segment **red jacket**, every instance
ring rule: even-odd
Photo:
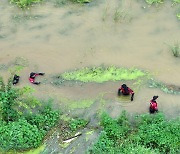
[[[134,91],[128,87],[128,90],[126,92],[125,90],[121,85],[121,88],[119,88],[122,94],[128,95],[129,94],[134,94]]]
[[[157,102],[152,100],[150,102],[150,108],[154,110],[157,110],[158,109]]]

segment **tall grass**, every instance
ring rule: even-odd
[[[180,44],[178,43],[173,44],[175,45],[170,46],[170,49],[174,57],[180,57]]]

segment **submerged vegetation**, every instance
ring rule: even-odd
[[[34,4],[42,2],[44,0],[10,0],[10,4],[11,3],[15,4],[21,8],[26,8],[33,5]],[[83,4],[84,3],[88,3],[92,1],[90,0],[57,0],[55,1],[56,5],[60,6],[58,5],[66,4],[66,1],[74,2],[75,3],[79,3]]]
[[[68,80],[86,82],[94,82],[101,83],[107,81],[111,81],[128,80],[133,80],[137,79],[146,75],[146,73],[138,69],[133,68],[131,69],[122,68],[118,68],[114,66],[107,67],[103,67],[99,66],[101,67],[86,67],[82,69],[77,70],[70,72],[66,72],[57,76],[57,80],[58,78],[61,80]]]
[[[169,86],[164,84],[164,83],[156,81],[152,79],[150,80],[149,81],[149,87],[154,88],[158,88],[164,92],[170,94],[180,94],[180,87],[177,87],[173,85],[169,85]]]
[[[101,125],[103,129],[100,134],[98,141],[89,149],[88,153],[92,154],[101,153],[121,153],[125,154],[134,153],[147,153],[151,154],[156,153],[179,153],[179,146],[180,134],[179,130],[180,124],[180,119],[170,120],[166,120],[163,114],[159,113],[154,115],[145,114],[137,117],[130,120],[126,112],[122,112],[119,118],[113,119],[105,113],[102,114],[101,119]]]
[[[42,0],[10,0],[10,3],[13,3],[22,8],[25,8],[33,4],[38,3],[44,1]]]
[[[81,3],[88,3],[92,1],[93,0],[71,0],[72,2]]]

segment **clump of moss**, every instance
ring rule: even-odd
[[[107,67],[86,67],[82,69],[80,69],[70,72],[65,72],[57,77],[66,80],[71,80],[85,82],[94,82],[101,83],[106,81],[110,81],[127,80],[133,80],[146,75],[146,73],[138,69],[134,69],[118,68],[114,66],[111,66]]]
[[[180,87],[178,87],[171,85],[167,85],[161,82],[156,81],[152,79],[150,80],[149,81],[149,87],[154,88],[158,88],[164,92],[170,94],[180,94]]]

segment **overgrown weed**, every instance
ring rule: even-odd
[[[174,57],[180,57],[180,44],[179,43],[175,43],[175,44],[170,46],[170,49]]]

